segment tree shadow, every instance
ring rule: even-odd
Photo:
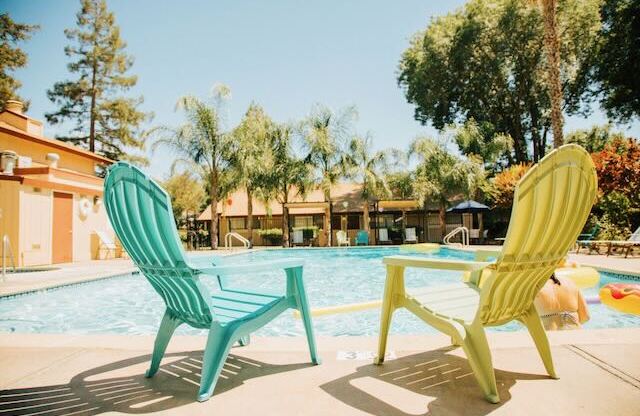
[[[68,384],[63,384],[40,387],[0,390],[0,415],[74,415],[97,414],[108,412],[118,412],[135,414],[164,411],[195,402],[199,387],[202,364],[203,351],[166,354],[159,372],[152,378],[145,378],[144,373],[149,364],[150,355],[140,356],[112,363],[88,370],[74,376]],[[279,365],[272,365],[230,353],[214,392],[214,396],[241,385],[248,379],[309,367],[310,363]],[[137,366],[141,368],[132,370],[130,366]],[[136,375],[125,375],[135,371]]]
[[[482,416],[494,411],[512,398],[508,390],[519,380],[529,380],[548,379],[547,375],[524,374],[499,370],[495,371],[501,403],[493,404],[486,401],[472,372],[467,359],[449,354],[456,347],[448,347],[400,358],[386,362],[381,366],[371,364],[360,367],[353,373],[320,386],[326,392],[347,405],[373,415],[432,415],[437,414]]]

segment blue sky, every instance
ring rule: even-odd
[[[115,14],[129,53],[136,57],[131,73],[138,75],[138,85],[129,93],[144,96],[143,110],[155,113],[153,124],[176,125],[182,121],[182,115],[173,111],[177,98],[188,93],[206,98],[214,83],[221,82],[231,87],[233,97],[228,106],[230,126],[238,122],[252,99],[262,105],[273,118],[279,121],[296,120],[306,116],[314,103],[320,102],[334,108],[356,105],[360,114],[356,126],[358,132],[371,134],[376,148],[405,147],[418,134],[436,134],[433,128],[422,126],[413,119],[413,107],[407,103],[396,81],[397,63],[412,34],[424,28],[431,16],[444,14],[462,5],[465,1],[455,0],[447,2],[406,0],[401,3],[386,1],[224,1],[108,0],[109,7]],[[40,25],[41,29],[23,47],[29,55],[29,65],[14,74],[24,83],[19,94],[31,100],[30,116],[44,120],[44,113],[54,109],[45,93],[55,82],[69,77],[63,48],[68,43],[62,30],[75,26],[75,14],[79,8],[78,0],[0,0],[0,11],[8,11],[16,21]],[[155,176],[165,176],[173,156],[167,151],[159,151],[153,156],[148,170]],[[587,119],[573,117],[567,121],[567,130],[603,123],[606,119],[597,111]],[[640,122],[620,129],[640,137]],[[45,126],[45,134],[54,137],[59,126]]]

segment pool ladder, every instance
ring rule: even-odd
[[[446,245],[452,245],[451,239],[458,234],[461,234],[461,241],[462,241],[461,245],[464,247],[469,246],[469,231],[467,227],[461,226],[456,228],[446,235],[443,239],[443,243]],[[454,244],[460,244],[459,242]]]
[[[252,246],[251,245],[250,241],[238,233],[234,232],[230,232],[225,235],[225,248],[229,249],[233,249],[232,242],[232,238],[234,238],[241,242],[245,248],[249,248]]]
[[[6,281],[6,259],[8,254],[11,261],[11,265],[14,273],[16,272],[15,262],[11,248],[9,237],[5,234],[2,239],[2,254],[1,277],[1,281]]]

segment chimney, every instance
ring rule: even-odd
[[[23,112],[24,106],[22,102],[17,100],[7,100],[5,109],[19,114],[23,114]]]

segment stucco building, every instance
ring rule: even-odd
[[[45,137],[42,122],[23,114],[21,103],[13,101],[7,104],[7,109],[0,114],[0,152],[4,152],[4,171],[0,167],[0,236],[8,239],[16,265],[20,267],[88,260],[116,254],[102,252],[96,231],[102,231],[113,239],[113,232],[110,227],[102,201],[103,179],[96,175],[97,165],[108,166],[113,162],[109,159],[61,141]],[[16,161],[14,169],[8,169],[14,156]],[[4,259],[10,262],[7,252]]]

